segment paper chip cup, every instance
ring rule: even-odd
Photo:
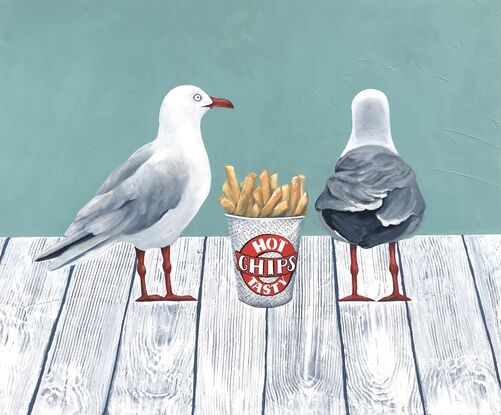
[[[271,218],[250,218],[226,214],[233,251],[237,291],[239,300],[251,306],[271,308],[286,304],[292,299],[301,231],[304,216]]]

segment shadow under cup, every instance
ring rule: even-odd
[[[303,222],[304,216],[268,218],[250,218],[226,214],[233,251],[237,291],[239,300],[251,306],[265,308],[270,308],[283,305],[292,300],[300,239],[300,234]]]

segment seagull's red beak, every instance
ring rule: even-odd
[[[226,99],[211,97],[210,97],[212,101],[212,104],[207,105],[207,107],[212,108],[216,107],[229,108],[233,109],[234,107],[231,101],[230,101]]]

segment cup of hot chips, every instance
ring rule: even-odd
[[[254,307],[276,307],[287,303],[292,299],[295,273],[297,265],[301,229],[304,217],[307,213],[308,195],[304,190],[305,179],[303,175],[294,176],[289,184],[279,185],[278,174],[269,175],[266,169],[261,174],[249,173],[241,184],[237,178],[234,167],[227,165],[225,169],[227,178],[222,187],[223,193],[219,200],[225,211],[234,254],[237,282],[237,291],[239,300]]]

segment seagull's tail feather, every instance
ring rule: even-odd
[[[39,255],[35,259],[36,262],[53,259],[48,268],[52,271],[68,265],[73,265],[98,254],[105,250],[116,242],[107,235],[101,235],[85,234],[77,236],[67,237]]]
[[[47,249],[36,256],[34,260],[35,262],[39,262],[48,260],[56,258],[73,245],[84,241],[89,239],[93,237],[94,235],[85,232],[83,233],[78,233],[69,237],[65,237]]]

